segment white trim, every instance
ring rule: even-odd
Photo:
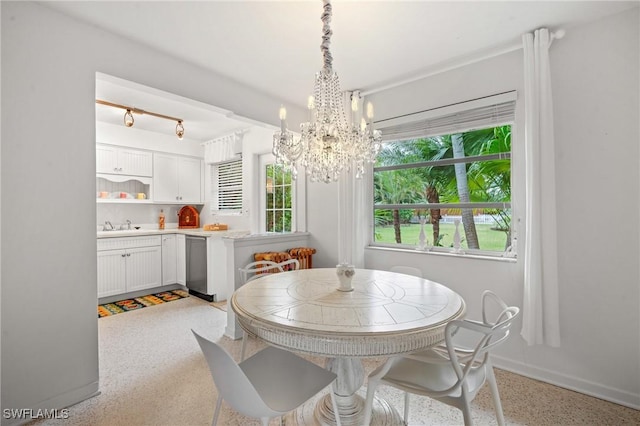
[[[495,367],[517,374],[567,389],[571,390],[635,409],[640,411],[640,395],[630,392],[593,382],[574,376],[512,360],[492,354],[492,361]]]

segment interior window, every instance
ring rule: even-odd
[[[273,163],[264,165],[264,178],[262,187],[264,198],[264,226],[266,232],[291,232],[293,228],[293,191],[291,171],[286,170],[284,166]]]
[[[424,250],[490,255],[514,255],[512,244],[511,175],[512,167],[511,156],[512,126],[515,101],[502,104],[467,110],[455,114],[456,123],[448,123],[449,117],[409,122],[394,128],[400,138],[385,142],[374,166],[373,179],[373,225],[372,245],[418,248]],[[471,124],[465,125],[465,114]],[[483,114],[488,118],[478,120]],[[434,130],[442,132],[434,134]]]
[[[238,214],[242,212],[242,201],[243,197],[242,182],[243,173],[242,164],[242,159],[211,165],[212,208],[212,213],[219,214]]]

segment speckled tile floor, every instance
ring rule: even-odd
[[[217,394],[203,356],[190,331],[191,327],[211,339],[219,342],[238,360],[241,341],[233,341],[223,335],[227,314],[196,298],[189,298],[105,318],[99,319],[100,369],[100,395],[70,407],[68,420],[31,421],[30,426],[41,425],[86,426],[91,425],[117,426],[122,425],[210,425]],[[511,425],[640,425],[640,411],[635,410],[500,370],[496,370],[506,422]],[[427,398],[412,396],[409,425],[462,425],[463,421],[461,411]],[[472,404],[473,420],[478,425],[496,425],[495,415],[489,392],[485,385]],[[238,415],[224,403],[218,425],[260,425],[259,421]],[[392,388],[381,386],[378,392],[387,398],[401,414],[403,409],[402,394]],[[367,374],[379,364],[379,360],[364,360]],[[261,344],[252,338],[248,353],[258,350]],[[310,358],[320,363],[324,360],[318,358]],[[277,425],[279,421],[273,420],[271,425]]]

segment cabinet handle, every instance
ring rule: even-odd
[[[131,255],[131,253],[127,253],[127,257],[130,257]]]
[[[127,254],[122,254],[121,257],[125,257],[126,255]]]

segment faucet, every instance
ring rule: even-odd
[[[105,221],[105,223],[103,227],[103,231],[115,230],[113,229],[115,229],[113,225],[110,221]],[[110,227],[108,228],[107,229],[107,224]]]
[[[127,227],[126,228],[127,230],[131,230],[131,221],[127,219],[126,222]],[[125,224],[121,224],[120,229],[122,230],[126,229],[124,228]]]

